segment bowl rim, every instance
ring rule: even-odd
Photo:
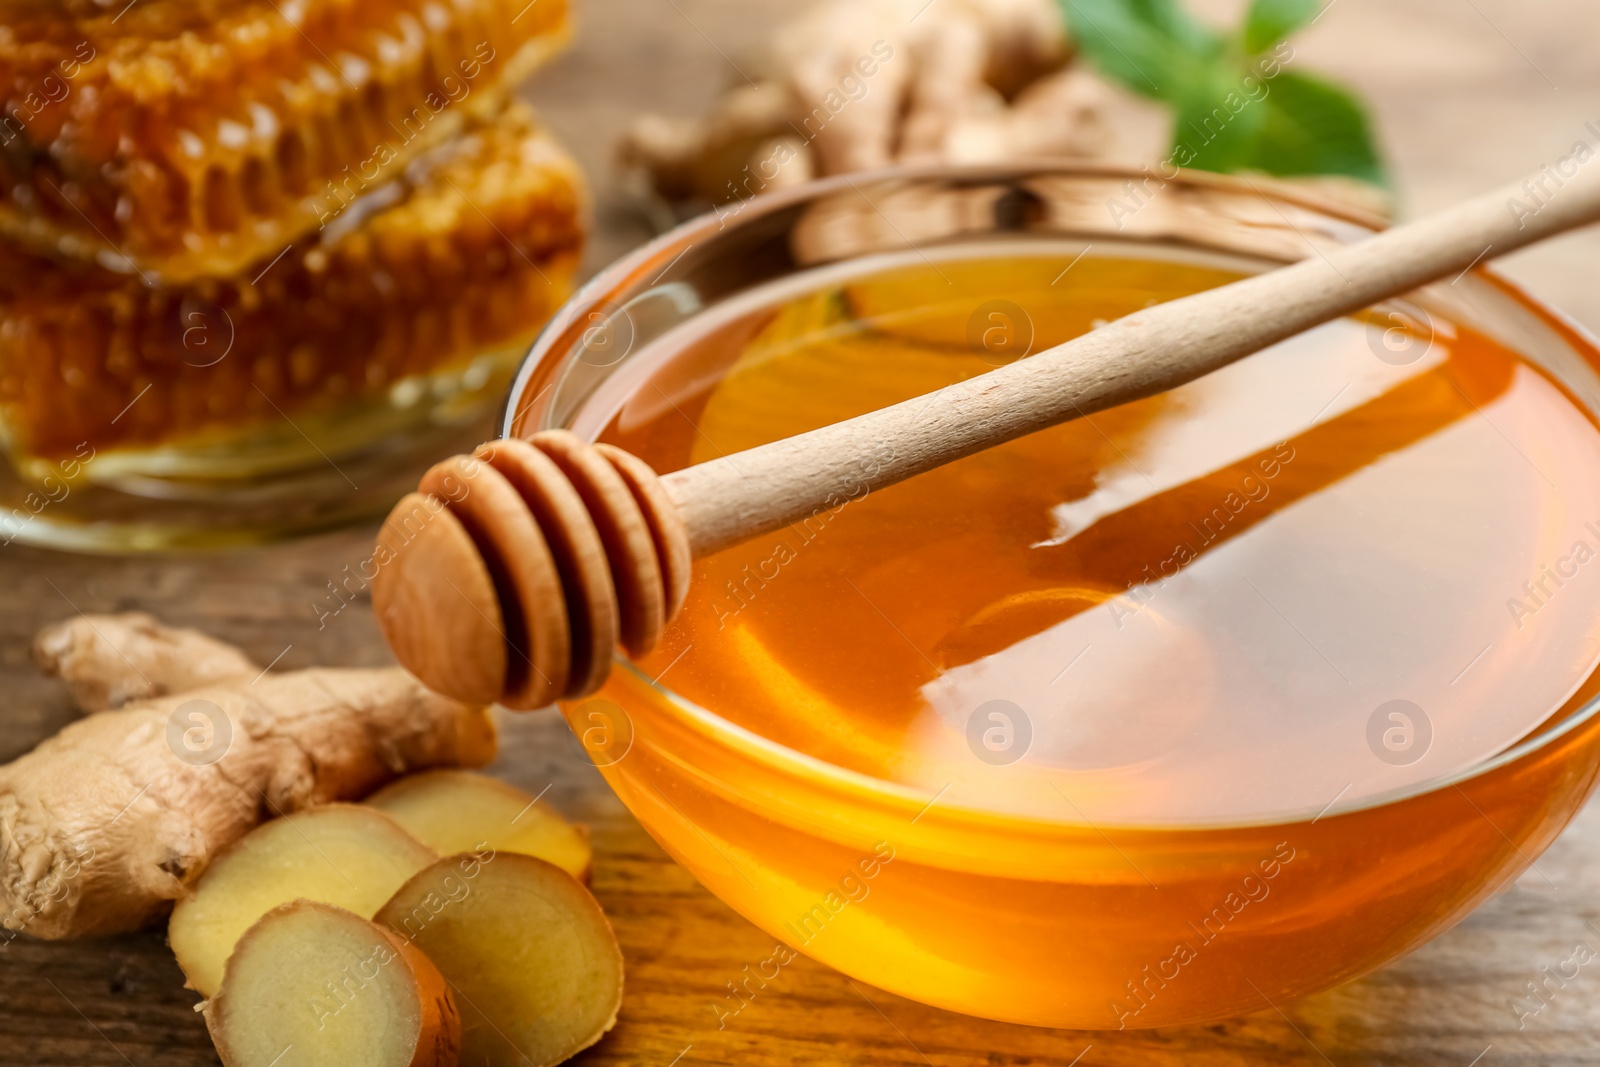
[[[1515,744],[1471,765],[1339,805],[1342,793],[1318,811],[1310,808],[1214,820],[1091,821],[1085,817],[1059,818],[943,801],[945,794],[890,781],[826,761],[775,741],[730,720],[659,683],[619,652],[612,665],[654,692],[679,724],[747,759],[814,786],[921,815],[938,806],[940,819],[1057,832],[1116,830],[1135,833],[1196,833],[1296,825],[1398,804],[1462,784],[1536,754],[1593,720],[1600,709],[1599,693],[1556,722],[1537,729]],[[563,366],[570,352],[557,351],[557,344],[580,313],[607,304],[602,295],[616,291],[654,266],[657,282],[707,231],[726,231],[810,200],[871,185],[900,182],[1013,180],[1035,175],[1122,179],[1149,178],[1148,168],[1062,159],[1032,159],[1008,163],[904,165],[831,176],[752,196],[727,221],[714,208],[682,222],[606,265],[579,287],[533,340],[511,385],[501,429],[502,436],[514,436],[523,413],[539,400],[522,401],[534,376],[552,360]],[[1386,228],[1390,221],[1357,207],[1281,181],[1181,169],[1163,183],[1255,194],[1373,232]],[[1468,270],[1512,298],[1519,306],[1598,351],[1600,340],[1574,319],[1480,261]],[[557,427],[545,412],[546,429]]]

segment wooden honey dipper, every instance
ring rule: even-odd
[[[1579,163],[1572,157],[1519,183],[1295,264],[1139,311],[1059,346],[912,400],[659,477],[637,456],[557,430],[490,444],[435,465],[390,515],[379,536],[372,598],[380,625],[397,659],[427,686],[459,700],[527,709],[592,692],[605,680],[617,643],[636,657],[649,651],[686,598],[692,559],[811,515],[841,496],[877,489],[1043,428],[1179,386],[1292,335],[1548,237],[1600,219],[1600,163]]]

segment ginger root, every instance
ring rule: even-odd
[[[191,988],[208,997],[215,995],[223,982],[225,964],[244,932],[272,908],[300,898],[337,906],[369,919],[408,878],[434,861],[438,856],[381,812],[354,804],[330,804],[273,820],[254,829],[217,856],[189,894],[175,905],[168,927],[168,941]]]
[[[462,1062],[485,1067],[551,1067],[598,1041],[615,1023],[623,989],[623,960],[612,929],[595,899],[572,877],[552,864],[523,855],[484,850],[440,859],[411,878],[379,912],[374,921],[391,929],[427,955],[456,992],[462,1013]]]
[[[588,877],[592,852],[585,832],[534,797],[498,779],[462,770],[433,770],[401,778],[368,797],[364,803],[389,815],[415,838],[442,856],[478,850],[486,845],[496,852],[512,852],[533,856],[554,864],[581,881]]]
[[[725,218],[754,196],[822,177],[900,164],[974,164],[1048,158],[1127,166],[1154,165],[1170,153],[1170,117],[1163,107],[1114,87],[1073,57],[1060,0],[811,0],[795,17],[775,30],[765,52],[739,64],[744,76],[703,119],[639,116],[618,146],[622,166],[643,178],[654,198],[645,201],[651,215],[663,216],[659,201],[695,207],[709,202]],[[1382,217],[1394,209],[1388,191],[1356,179],[1334,176],[1283,179],[1283,185]]]
[[[349,1067],[357,1063],[379,1067],[455,1067],[460,1043],[460,1018],[443,977],[427,958],[396,935],[351,912],[322,903],[299,899],[270,910],[244,933],[229,961],[219,992],[204,1008],[207,1025],[225,1067]]]
[[[1025,156],[1105,157],[1112,132],[1103,114],[1115,105],[1113,94],[1101,81],[1081,69],[1059,73],[1072,51],[1057,0],[820,0],[816,0],[773,34],[771,48],[744,67],[753,81],[732,89],[707,119],[687,122],[647,114],[635,123],[619,147],[623,164],[644,170],[657,194],[668,200],[734,201],[813,177],[880,167],[893,163],[982,162]]]
[[[46,674],[60,677],[68,686],[78,706],[88,712],[117,708],[132,701],[159,697],[241,677],[252,678],[261,671],[240,649],[194,630],[167,627],[145,612],[131,612],[113,615],[79,616],[44,628],[36,635],[32,650],[36,662]]]
[[[337,800],[357,799],[402,774],[437,766],[482,766],[495,755],[495,732],[486,710],[436,696],[401,669],[313,669],[240,678],[89,715],[0,769],[0,926],[46,939],[127,932],[155,920],[188,891],[216,854],[266,818]],[[73,667],[79,678],[95,671]],[[104,630],[105,617],[90,617]]]

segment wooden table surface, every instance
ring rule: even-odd
[[[704,1064],[1070,1065],[1393,1064],[1483,1067],[1600,1064],[1600,966],[1583,970],[1537,1015],[1521,1020],[1511,1003],[1531,980],[1583,943],[1600,948],[1600,809],[1592,805],[1526,876],[1447,935],[1365,980],[1267,1012],[1208,1027],[1117,1033],[1060,1032],[989,1023],[930,1009],[856,983],[803,958],[724,1030],[714,1013],[724,982],[770,947],[770,940],[707,894],[642,832],[590,767],[575,758],[553,713],[505,719],[503,755],[494,769],[592,825],[597,850],[594,889],[615,924],[627,958],[627,994],[618,1028],[580,1062],[657,1066]],[[1335,0],[1300,45],[1303,66],[1335,72],[1371,99],[1406,209],[1423,211],[1563,155],[1600,110],[1600,70],[1589,49],[1600,36],[1600,7],[1589,0]],[[390,661],[364,602],[317,625],[329,581],[366,556],[373,530],[359,529],[296,544],[234,554],[164,559],[83,559],[14,546],[0,550],[0,681],[5,693],[0,758],[14,757],[67,719],[66,696],[31,667],[27,644],[39,625],[82,611],[149,610],[174,623],[203,627],[282,667],[380,664]],[[529,93],[586,166],[597,187],[598,228],[589,263],[595,268],[647,236],[641,219],[620,204],[609,151],[624,121],[642,107],[690,114],[736,74],[732,62],[793,6],[774,0],[576,0],[583,21],[576,48],[537,78]],[[216,1062],[203,1026],[158,931],[74,945],[12,942],[0,951],[0,1064],[186,1065]],[[1520,255],[1507,270],[1590,327],[1600,327],[1595,268],[1600,238],[1581,234]],[[1220,0],[1205,7],[1225,14],[1239,5]]]

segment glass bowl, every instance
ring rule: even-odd
[[[1367,973],[1445,930],[1529,867],[1594,789],[1600,749],[1593,675],[1532,735],[1469,768],[1385,792],[1252,819],[1117,825],[988,809],[966,798],[890,783],[783,746],[675,693],[653,672],[622,659],[598,696],[562,707],[585,753],[654,838],[712,892],[775,939],[772,952],[735,977],[717,1015],[735,1016],[799,951],[868,983],[928,1004],[998,1020],[1055,1027],[1098,1029],[1192,1024],[1264,1009]],[[1033,242],[1140,249],[1144,254],[1259,271],[1368,234],[1380,222],[1277,186],[1190,173],[1169,180],[1134,214],[1106,210],[1149,180],[1138,172],[1043,163],[1000,168],[904,170],[836,179],[733,204],[664,236],[592,279],[535,344],[513,389],[503,429],[508,436],[565,426],[593,439],[604,426],[602,401],[624,367],[661,357],[676,327],[748,299],[763,286],[793,283],[877,255]],[[1595,411],[1600,353],[1581,332],[1490,271],[1479,269],[1394,304],[1406,321],[1467,323],[1542,367],[1588,410]]]

